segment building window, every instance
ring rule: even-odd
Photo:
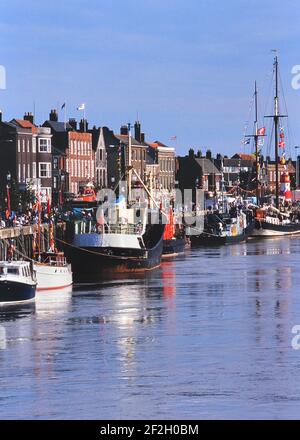
[[[18,140],[18,151],[20,154],[21,150],[21,142],[19,138]]]
[[[55,157],[53,159],[53,169],[57,170],[58,168],[58,159],[59,158]]]
[[[25,151],[25,141],[26,140],[22,139],[22,148],[23,154]]]
[[[26,176],[26,171],[25,164],[23,164],[23,171],[22,180],[24,183]]]
[[[32,153],[36,153],[36,139],[35,136],[32,140]]]
[[[41,163],[43,162],[39,163],[39,177],[42,178],[50,178],[51,176],[51,163]]]
[[[30,142],[28,138],[27,143],[27,151],[29,154],[30,150]]]
[[[27,164],[27,177],[30,178],[30,164]]]
[[[51,140],[48,138],[40,138],[39,141],[39,152],[42,152],[51,153]]]
[[[32,177],[35,178],[36,178],[36,162],[33,162],[32,165]]]
[[[19,162],[18,167],[18,180],[20,183],[21,179],[21,165]]]

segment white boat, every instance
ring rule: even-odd
[[[62,252],[49,252],[41,255],[41,261],[34,262],[34,270],[36,271],[37,283],[37,290],[39,291],[60,290],[68,287],[73,284],[73,278],[72,274],[71,265],[67,263],[65,256]]]
[[[13,304],[34,301],[36,292],[36,286],[37,284],[34,272],[31,268],[30,263],[25,261],[15,261],[0,261],[0,305],[7,304]]]

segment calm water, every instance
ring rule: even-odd
[[[208,418],[300,418],[300,351],[291,349],[292,327],[300,323],[300,238],[261,241],[213,249],[192,249],[184,257],[168,262],[145,278],[114,281],[95,287],[78,288],[60,295],[47,294],[37,299],[35,307],[19,309],[0,309],[0,418],[103,419]]]

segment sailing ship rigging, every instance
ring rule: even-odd
[[[274,129],[274,144],[275,166],[275,206],[262,206],[257,209],[255,213],[256,219],[256,224],[252,236],[266,236],[268,237],[284,235],[292,235],[300,233],[300,222],[294,220],[292,211],[286,205],[290,204],[291,200],[290,181],[289,174],[286,168],[285,155],[285,148],[284,131],[280,124],[281,119],[287,118],[287,114],[280,114],[279,95],[279,67],[278,58],[276,54],[274,61],[275,87],[274,106],[274,110],[273,114],[264,117],[273,119]],[[279,167],[281,163],[285,168],[281,175]],[[279,156],[279,147],[283,153]],[[255,138],[257,146],[257,135]]]

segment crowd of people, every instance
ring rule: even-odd
[[[49,212],[48,207],[42,205],[39,213],[38,209],[34,208],[29,208],[24,211],[26,212],[17,212],[11,211],[8,216],[8,213],[0,213],[0,229],[9,228],[13,227],[26,226],[38,224],[39,220],[39,214],[41,223],[48,223],[50,219],[53,220],[58,214],[56,210]]]

